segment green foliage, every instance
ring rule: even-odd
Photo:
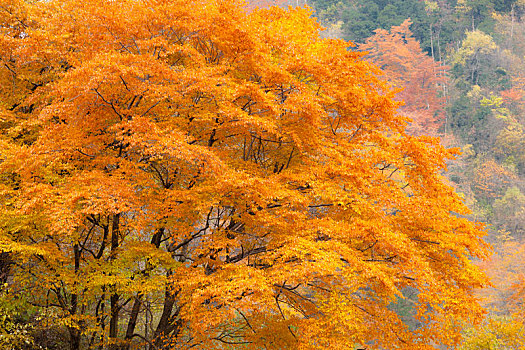
[[[505,230],[507,230],[515,236],[523,236],[525,233],[525,196],[516,185],[507,189],[503,197],[496,199],[493,205],[495,216],[502,225]]]
[[[14,296],[5,291],[8,287],[7,283],[0,289],[0,348],[7,350],[20,350],[29,348],[33,343],[31,319],[35,314],[35,310],[23,299]]]
[[[464,37],[465,31],[479,29],[491,34],[494,30],[496,24],[493,13],[507,13],[511,11],[516,0],[458,0],[434,1],[404,0],[355,0],[351,1],[331,0],[313,0],[309,2],[316,11],[316,16],[326,24],[342,21],[345,39],[360,43],[364,43],[368,37],[372,36],[375,30],[379,28],[388,30],[390,27],[399,25],[409,17],[413,23],[411,29],[424,50],[430,55],[434,51],[435,57],[441,59],[445,58],[446,52],[460,45]]]
[[[456,9],[459,19],[464,23],[465,27],[470,27],[471,30],[479,29],[487,31],[492,31],[494,26],[494,21],[491,14],[495,11],[494,2],[491,0],[458,0],[457,3]],[[501,6],[498,6],[498,8],[505,8]]]
[[[505,127],[498,135],[496,141],[494,152],[498,156],[509,166],[516,168],[516,172],[521,175],[525,174],[525,152],[522,151],[525,149],[525,126],[517,120],[509,117],[506,121],[507,123]]]
[[[449,107],[449,125],[460,138],[474,147],[475,152],[488,152],[495,141],[495,136],[493,132],[496,124],[502,124],[493,117],[491,106],[481,104],[482,99],[483,101],[482,89],[475,84],[469,92],[463,93],[451,100]],[[469,86],[466,82],[465,86]]]
[[[435,15],[429,16],[426,11],[425,3],[417,0],[360,0],[348,2],[343,2],[336,0],[316,0],[311,2],[316,10],[316,14],[322,21],[332,23],[340,20],[343,21],[343,31],[345,39],[360,43],[364,43],[366,39],[374,34],[375,29],[390,29],[390,27],[399,25],[405,20],[410,18],[414,24],[411,27],[415,34],[416,39],[421,42],[424,50],[430,53],[430,39],[429,26]]]

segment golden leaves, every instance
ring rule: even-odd
[[[443,329],[434,330],[430,319],[441,319],[446,324],[469,318],[468,311],[479,314],[470,291],[486,282],[467,257],[484,255],[480,228],[455,215],[466,208],[439,175],[454,152],[443,149],[434,138],[406,136],[406,120],[395,113],[399,105],[389,87],[375,76],[378,69],[361,60],[362,54],[346,51],[346,42],[321,39],[308,11],[272,9],[247,14],[237,5],[219,1],[109,1],[33,3],[36,25],[27,29],[25,43],[9,43],[19,56],[11,64],[16,73],[39,87],[22,86],[8,109],[13,107],[3,134],[0,163],[1,183],[0,235],[4,250],[27,253],[35,267],[20,265],[16,282],[37,289],[66,314],[64,326],[80,329],[105,344],[118,342],[118,334],[107,337],[101,315],[122,320],[134,313],[149,330],[158,326],[158,332],[140,333],[150,342],[207,349],[220,348],[222,344],[306,349],[352,346],[356,343],[422,349],[432,340],[449,341]],[[413,334],[388,305],[407,287],[418,289],[420,298],[414,302],[424,325]],[[30,128],[33,141],[19,145],[24,128]],[[11,72],[1,70],[0,81],[7,81]],[[101,311],[101,305],[111,305],[113,312]],[[139,309],[127,310],[132,299]],[[23,102],[28,108],[12,106]]]

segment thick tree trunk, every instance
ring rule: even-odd
[[[79,329],[73,327],[69,327],[68,329],[70,336],[70,342],[69,346],[70,350],[80,350],[80,348],[81,334]]]
[[[111,295],[110,300],[111,313],[110,324],[110,331],[109,337],[112,338],[117,338],[118,332],[119,309],[118,307],[119,296],[119,294],[115,293]]]
[[[111,343],[110,349],[118,349],[117,339],[118,335],[119,309],[119,300],[120,296],[114,290],[110,297],[110,323],[109,336]],[[111,240],[111,254],[110,259],[113,260],[116,258],[116,249],[118,248],[119,240],[119,224],[120,214],[115,214],[112,221]],[[112,289],[114,289],[115,289],[113,285]]]
[[[70,336],[70,350],[79,350],[80,348],[81,333],[79,327],[68,327],[69,332]],[[79,245],[75,244],[73,247],[75,275],[77,275],[80,268],[80,261],[81,255]],[[75,315],[77,313],[78,305],[78,295],[75,293],[71,293],[71,307],[69,311],[71,315]]]
[[[156,329],[153,336],[153,341],[152,343],[158,346],[161,345],[161,340],[163,336],[167,336],[172,331],[171,327],[170,327],[173,321],[173,315],[172,315],[175,304],[176,299],[176,295],[169,290],[169,286],[166,286],[165,296],[163,308],[161,316]],[[150,350],[156,349],[152,346],[150,346]],[[168,271],[168,277],[171,273],[171,271]]]
[[[162,343],[161,339],[165,336],[171,335],[176,337],[176,335],[180,332],[181,322],[178,318],[180,310],[176,303],[178,293],[170,288],[170,286],[166,285],[164,303],[162,313],[153,337],[151,342],[156,346],[162,347]],[[185,261],[184,255],[187,249],[187,245],[182,246],[182,255],[179,259],[180,263]],[[169,269],[167,272],[168,281],[172,273]],[[154,350],[155,346],[150,346],[150,350]]]
[[[137,296],[134,301],[129,319],[125,337],[126,344],[121,348],[125,350],[130,350],[131,341],[135,332],[138,316],[140,311],[141,303],[140,298],[141,297]]]
[[[0,283],[4,284],[5,282],[6,284],[10,273],[11,267],[12,262],[11,253],[7,252],[0,252]]]
[[[126,343],[120,348],[123,350],[129,350],[131,345],[131,341],[135,332],[135,330],[142,303],[140,299],[140,294],[135,299],[133,304],[126,331],[125,339]],[[161,243],[162,237],[164,233],[164,228],[159,228],[152,237],[151,242],[156,248],[159,248]],[[146,269],[145,274],[149,275],[148,269]]]

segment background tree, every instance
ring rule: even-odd
[[[495,57],[498,47],[491,36],[477,30],[466,33],[466,37],[462,44],[461,48],[454,55],[453,60],[454,68],[461,72],[469,83],[473,85],[488,85],[491,73],[491,71],[496,69],[497,63]]]
[[[401,25],[392,27],[390,31],[378,29],[375,35],[367,39],[366,43],[358,48],[368,52],[366,58],[381,68],[385,75],[385,79],[395,87],[402,89],[398,94],[398,98],[404,101],[404,106],[400,109],[402,113],[412,118],[409,129],[412,133],[436,135],[440,126],[444,124],[445,116],[444,110],[445,100],[442,96],[442,91],[448,81],[446,67],[435,61],[421,50],[419,43],[415,40],[409,28],[411,24],[410,20],[405,20]]]

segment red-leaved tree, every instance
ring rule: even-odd
[[[408,130],[415,134],[424,134],[437,135],[439,129],[445,121],[445,113],[444,109],[445,101],[443,94],[447,81],[447,67],[436,61],[423,52],[418,42],[414,38],[410,29],[411,22],[408,18],[399,26],[392,27],[390,31],[380,29],[376,30],[376,34],[368,39],[365,44],[360,45],[359,50],[368,51],[367,59],[376,64],[384,71],[386,79],[395,87],[404,87],[399,93],[398,98],[404,100],[405,104],[401,109],[401,113],[413,119]]]

